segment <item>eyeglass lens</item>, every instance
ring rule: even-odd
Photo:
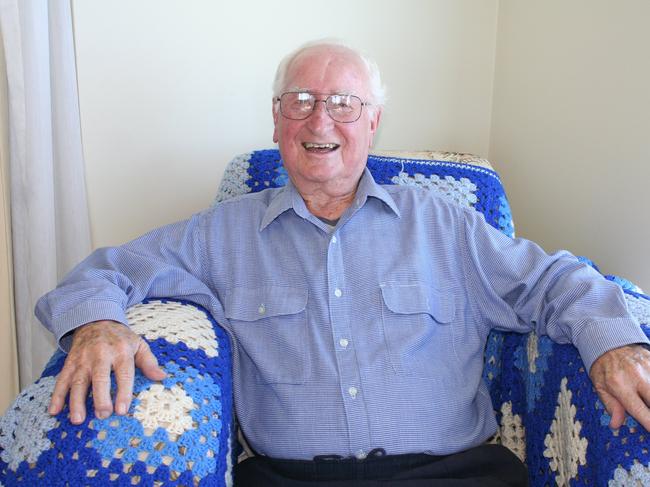
[[[360,116],[363,104],[358,96],[352,95],[336,94],[327,96],[324,100],[318,100],[315,94],[304,92],[289,92],[281,95],[280,100],[280,110],[285,117],[296,120],[302,120],[308,118],[315,108],[316,103],[324,101],[326,110],[329,115],[333,120],[346,123],[356,121]]]

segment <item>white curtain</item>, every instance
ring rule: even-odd
[[[91,246],[82,149],[77,88],[72,16],[70,0],[0,0],[0,17],[8,83],[10,144],[10,180],[15,302],[20,381],[23,388],[37,377],[55,348],[55,341],[34,317],[33,306],[41,295],[55,286],[57,281],[76,263],[90,252]]]

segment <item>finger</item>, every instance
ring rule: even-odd
[[[625,418],[625,410],[622,404],[613,396],[607,392],[602,390],[597,392],[611,418],[609,425],[611,429],[618,429],[623,425]]]
[[[92,378],[92,383],[93,403],[95,411],[95,416],[100,419],[104,419],[112,414],[113,407],[111,399],[110,390],[111,383],[110,376],[110,363],[102,361],[93,365]]]
[[[115,402],[115,410],[117,414],[122,415],[126,414],[131,403],[135,369],[133,357],[129,357],[117,363],[114,367],[114,370],[117,387],[117,392]]]
[[[650,408],[650,380],[646,380],[644,381],[640,381],[638,388],[639,394],[647,406],[648,405]]]
[[[152,380],[161,380],[165,378],[166,374],[163,369],[159,367],[157,359],[150,349],[147,343],[141,338],[140,344],[135,356],[135,365],[142,370],[142,373],[148,378]]]
[[[629,414],[647,430],[650,430],[650,410],[646,404],[639,395],[636,393],[628,395],[621,399],[622,404]]]
[[[624,424],[626,416],[625,408],[618,401],[614,400],[610,406],[610,413],[611,417],[609,425],[613,430],[619,429]]]
[[[65,404],[65,399],[68,393],[70,386],[70,375],[68,371],[69,370],[64,367],[57,378],[48,409],[49,414],[55,415],[61,412]]]
[[[86,414],[86,410],[85,403],[90,380],[90,375],[88,371],[84,369],[81,369],[76,371],[71,381],[69,397],[70,419],[73,424],[79,424],[84,421]]]

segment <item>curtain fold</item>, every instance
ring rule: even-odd
[[[76,263],[90,252],[91,244],[85,182],[77,88],[71,4],[69,0],[0,0],[0,17],[6,62],[9,105],[11,218],[13,250],[14,287],[20,382],[22,388],[37,378],[55,347],[53,338],[34,317],[33,308],[36,301],[42,294],[54,287],[59,279]]]

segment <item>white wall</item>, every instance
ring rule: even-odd
[[[623,0],[616,2],[605,0],[548,0],[541,2],[500,0],[493,117],[490,156],[506,184],[519,235],[538,241],[549,251],[564,248],[593,259],[605,273],[618,274],[634,281],[646,290],[650,290],[650,108],[650,3],[645,0]]]
[[[486,156],[488,151],[498,0],[369,0],[314,2],[291,0],[271,1],[157,0],[73,1],[82,128],[93,238],[96,246],[121,243],[159,225],[181,219],[210,204],[225,165],[235,154],[258,148],[272,148],[271,83],[275,68],[282,56],[307,40],[331,36],[343,38],[375,58],[382,68],[390,98],[376,146],[385,149],[440,149],[470,151]]]

